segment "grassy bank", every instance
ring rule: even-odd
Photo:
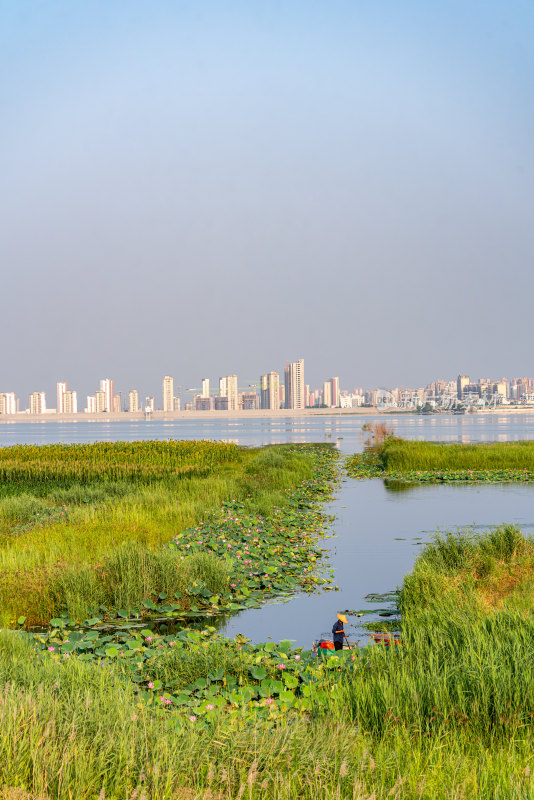
[[[94,612],[103,613],[101,606],[125,611],[161,600],[160,594],[171,598],[179,610],[187,611],[199,594],[215,597],[232,590],[232,556],[207,546],[201,553],[184,539],[183,548],[163,546],[188,529],[191,539],[198,523],[214,524],[225,501],[234,502],[242,517],[271,516],[278,508],[280,521],[272,524],[283,528],[295,504],[290,492],[302,486],[307,498],[299,497],[312,510],[313,496],[321,494],[315,469],[315,455],[329,448],[278,447],[255,450],[211,442],[141,442],[109,444],[3,448],[0,452],[1,489],[0,494],[0,619],[4,625],[25,616],[27,624],[44,623],[61,612],[84,620],[91,605]]]
[[[463,444],[403,440],[389,435],[383,442],[372,444],[362,454],[356,454],[347,460],[347,470],[355,478],[384,477],[394,480],[439,483],[458,482],[534,482],[534,441],[507,442],[503,443]]]
[[[0,708],[0,778],[6,786],[21,786],[45,797],[116,798],[271,798],[417,798],[433,800],[533,797],[534,625],[531,612],[534,545],[515,528],[506,526],[475,537],[459,533],[441,536],[425,549],[402,588],[403,645],[394,649],[375,646],[320,662],[285,643],[260,645],[214,638],[210,632],[182,632],[179,636],[123,633],[106,641],[100,636],[91,649],[65,629],[55,631],[35,649],[14,632],[0,636],[0,683],[4,686]]]
[[[170,632],[159,628],[102,630],[103,611],[81,628],[68,610],[58,616],[48,631],[36,636],[14,631],[0,632],[0,799],[167,800],[206,798],[338,799],[501,800],[534,798],[534,571],[534,543],[512,525],[477,534],[459,532],[439,535],[423,551],[401,589],[402,645],[389,648],[379,645],[320,659],[285,642],[252,644],[242,637],[230,641],[218,636],[208,617],[222,608],[233,611],[259,604],[269,594],[316,586],[317,539],[322,525],[321,504],[329,495],[335,475],[335,455],[330,448],[239,450],[234,460],[212,469],[236,483],[218,508],[173,534],[166,548],[125,539],[98,564],[75,565],[71,603],[102,598],[94,591],[133,591],[120,596],[125,617],[143,609],[130,607],[147,588],[154,591],[145,608],[168,616],[206,616],[206,630]],[[131,495],[116,492],[107,503],[110,511],[139,492],[159,491],[168,479],[184,487],[183,469],[179,476],[142,485],[136,478]],[[79,508],[72,506],[65,522],[31,523],[26,531],[5,534],[17,540],[71,526]],[[183,578],[184,595],[172,585],[160,590],[169,574]],[[84,593],[84,569],[100,579]],[[370,451],[367,469],[378,469],[376,456]],[[186,481],[216,479],[209,473]]]

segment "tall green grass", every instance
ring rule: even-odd
[[[11,632],[0,633],[0,782],[6,798],[19,800],[14,787],[49,798],[169,798],[285,798],[348,798],[417,800],[533,798],[534,632],[532,590],[533,543],[510,525],[475,536],[459,532],[440,535],[422,554],[402,588],[403,644],[395,649],[374,645],[356,653],[350,669],[329,669],[330,690],[315,703],[307,717],[287,715],[274,724],[265,720],[245,723],[239,714],[218,714],[208,727],[138,703],[133,685],[122,678],[118,666],[103,667],[71,659],[60,662],[36,657],[27,640]],[[239,652],[220,641],[196,654],[172,649],[146,666],[146,678],[189,684],[217,669],[247,682],[246,666]]]
[[[264,798],[268,800],[339,799],[459,800],[532,797],[532,725],[502,725],[497,736],[466,726],[460,710],[447,718],[440,715],[440,708],[426,708],[436,698],[444,707],[439,688],[427,699],[418,697],[438,671],[416,683],[403,666],[401,656],[376,647],[361,662],[362,675],[351,682],[345,672],[332,671],[332,689],[323,702],[314,706],[308,718],[287,716],[274,725],[265,721],[245,724],[239,714],[219,714],[208,728],[197,729],[196,723],[138,703],[133,685],[123,680],[115,668],[105,669],[73,659],[62,662],[35,658],[27,643],[14,633],[0,633],[0,788],[0,796],[6,800],[115,798],[173,800],[220,798]],[[165,664],[186,682],[203,673],[204,663]],[[209,661],[239,675],[239,663],[230,664],[218,650]],[[410,709],[410,715],[393,717],[392,710]],[[509,716],[509,708],[503,702],[504,714]],[[372,718],[368,707],[377,707]]]
[[[139,547],[141,552],[158,551],[180,531],[196,524],[218,509],[225,500],[237,498],[244,503],[246,511],[267,513],[288,503],[287,490],[312,477],[312,462],[310,456],[285,446],[256,450],[205,442],[141,442],[74,446],[49,446],[42,455],[39,448],[0,448],[0,462],[9,470],[14,463],[21,472],[17,482],[3,484],[0,506],[0,624],[8,624],[23,614],[29,624],[45,623],[66,604],[76,608],[78,614],[86,599],[92,598],[90,605],[98,605],[102,597],[127,598],[130,606],[140,603],[145,595],[135,595],[133,577],[127,591],[122,580],[113,588],[103,586],[99,577],[112,557]],[[116,466],[129,468],[129,460],[140,470],[135,480],[126,480],[121,471],[117,480],[112,479]],[[203,472],[183,472],[184,467],[193,466],[198,457]],[[92,478],[85,484],[79,481],[82,470],[90,470]],[[156,582],[142,578],[135,585],[156,586]],[[59,513],[49,519],[47,510],[59,508]],[[51,467],[52,460],[60,461],[65,453],[65,463]],[[50,467],[55,478],[48,483],[46,477]],[[162,563],[170,557],[160,551],[159,558]],[[24,468],[24,454],[29,454],[28,464]],[[134,576],[136,567],[132,564],[129,575]],[[212,445],[215,455],[209,455]],[[173,465],[180,468],[172,473]]]
[[[385,470],[391,471],[438,470],[475,470],[498,469],[521,469],[534,470],[534,441],[472,444],[440,443],[421,441],[411,441],[394,438],[388,438],[379,450],[379,462]]]
[[[402,645],[391,649],[372,647],[363,659],[345,692],[354,720],[366,730],[380,732],[392,726],[402,725],[429,735],[444,735],[449,731],[463,731],[490,744],[496,740],[520,734],[526,727],[530,730],[534,715],[534,620],[532,613],[534,594],[534,542],[524,537],[516,527],[507,525],[475,537],[458,532],[439,536],[423,551],[411,575],[407,576],[401,591]]]
[[[64,569],[57,572],[46,585],[46,592],[41,595],[39,615],[44,619],[55,615],[60,608],[65,610],[71,618],[82,620],[87,617],[89,609],[98,609],[101,604],[108,608],[130,610],[139,605],[143,598],[157,598],[159,593],[164,593],[171,599],[178,592],[188,601],[190,588],[195,581],[202,582],[211,594],[216,595],[227,590],[230,578],[230,565],[210,554],[197,554],[183,558],[178,551],[165,548],[154,551],[137,543],[127,542],[112,552],[98,568],[91,567]]]

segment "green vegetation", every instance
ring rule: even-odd
[[[209,616],[261,604],[265,596],[317,586],[318,539],[324,519],[318,505],[329,496],[335,476],[335,453],[327,446],[240,451],[201,478],[183,474],[161,477],[155,468],[146,483],[138,479],[94,481],[94,501],[65,503],[61,492],[74,491],[64,472],[47,495],[46,481],[28,478],[25,492],[2,491],[5,504],[3,552],[30,537],[58,539],[56,531],[90,525],[99,514],[112,516],[141,496],[147,501],[153,493],[172,510],[172,499],[201,496],[201,482],[222,480],[233,489],[218,505],[163,540],[167,526],[153,507],[144,519],[159,525],[151,539],[135,538],[135,528],[93,562],[78,560],[76,547],[48,583],[63,604],[47,631],[32,634],[22,631],[0,631],[0,800],[113,799],[161,800],[342,798],[444,800],[534,798],[534,543],[513,526],[503,526],[481,534],[460,531],[438,535],[423,551],[398,595],[376,596],[377,602],[399,601],[403,644],[316,655],[292,647],[290,642],[252,644],[242,636],[230,641],[217,635]],[[205,630],[154,628],[144,614],[154,611],[168,619],[206,618]],[[366,468],[380,470],[380,449],[386,442],[360,457]],[[23,497],[29,515],[22,530],[13,501]],[[91,618],[78,625],[87,600],[100,601]],[[122,624],[109,627],[107,605],[122,618]],[[46,521],[49,509],[64,510],[62,521]],[[399,621],[391,618],[378,626],[397,629]]]
[[[526,470],[534,474],[534,441],[465,444],[399,440],[393,437],[385,441],[380,451],[379,462],[386,471],[398,470],[402,471],[419,470]]]
[[[479,444],[438,443],[422,441],[409,441],[396,438],[391,432],[380,441],[369,443],[363,453],[356,454],[348,459],[347,468],[350,475],[357,478],[384,477],[390,480],[420,483],[487,482],[530,482],[534,480],[534,441]]]
[[[328,496],[334,475],[335,452],[327,446],[284,446],[255,450],[211,442],[141,442],[109,444],[3,448],[0,452],[0,470],[4,478],[0,493],[0,619],[4,625],[25,616],[27,625],[44,624],[61,612],[80,620],[91,614],[122,610],[121,617],[159,609],[160,601],[168,598],[171,605],[165,612],[187,612],[208,605],[220,608],[249,593],[251,587],[244,586],[238,557],[244,535],[242,526],[262,527],[261,543],[247,548],[254,551],[250,572],[258,572],[257,567],[270,566],[277,554],[264,552],[279,535],[288,545],[304,519],[309,530],[286,571],[272,564],[273,581],[255,581],[253,588],[260,592],[288,590],[302,581],[286,582],[283,573],[311,567],[320,553],[313,545],[324,522],[316,503]],[[232,527],[224,547],[219,536],[219,524]],[[196,545],[200,533],[209,533],[209,542],[202,548]],[[225,545],[234,540],[234,551]],[[297,524],[295,510],[302,512]]]
[[[401,591],[403,645],[392,649],[378,645],[318,660],[285,642],[253,645],[242,638],[231,642],[216,636],[213,630],[160,635],[150,630],[110,633],[70,628],[60,621],[55,629],[36,638],[11,632],[0,635],[0,684],[4,687],[0,709],[0,778],[6,787],[18,787],[48,798],[146,797],[151,798],[354,798],[419,798],[426,800],[457,798],[533,798],[534,621],[532,615],[534,543],[510,525],[476,536],[459,532],[437,536],[421,555]],[[8,788],[5,797],[25,797]]]

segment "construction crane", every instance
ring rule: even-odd
[[[260,387],[260,383],[257,383],[252,381],[246,385],[248,386],[239,386],[237,391],[246,391],[252,389],[256,390]],[[187,393],[191,393],[202,394],[202,387],[195,387],[184,390]],[[209,393],[210,396],[218,396],[218,389],[210,388]]]

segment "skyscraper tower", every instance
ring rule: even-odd
[[[29,397],[29,408],[30,414],[36,414],[34,415],[42,414],[46,411],[46,407],[45,392],[32,392]]]
[[[172,412],[174,408],[174,393],[173,378],[170,376],[165,376],[163,380],[163,412]]]
[[[458,400],[462,400],[465,387],[470,383],[470,379],[468,375],[458,375],[457,382],[457,396]]]
[[[262,409],[279,410],[280,406],[279,392],[280,384],[280,377],[278,372],[273,371],[261,376],[261,390],[260,401]]]
[[[333,407],[339,407],[340,403],[340,398],[339,377],[334,377],[330,379],[331,387],[331,403]]]
[[[139,399],[138,390],[134,389],[129,392],[129,412],[135,413],[139,411]]]
[[[304,372],[304,359],[299,359],[298,361],[289,363],[285,370],[285,407],[288,409],[305,409]]]
[[[226,395],[228,399],[228,411],[234,411],[239,410],[238,387],[237,374],[226,376]]]
[[[74,414],[78,413],[77,396],[77,391],[65,391],[63,395],[62,402],[62,413],[69,414]]]
[[[99,409],[97,404],[97,411],[102,410],[102,411],[111,412],[113,411],[113,407],[114,387],[112,379],[102,379],[100,382],[100,392],[104,392],[104,397],[103,408]]]
[[[64,396],[67,391],[67,386],[66,382],[57,382],[57,403],[56,410],[57,414],[64,413],[65,409],[64,408]]]

